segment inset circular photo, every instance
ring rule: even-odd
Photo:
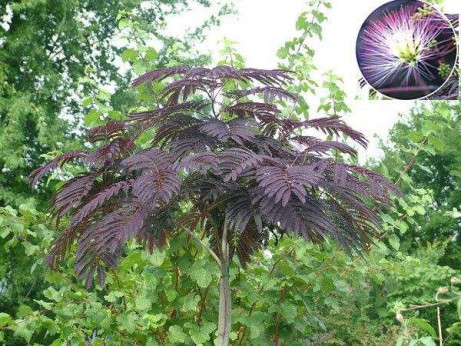
[[[357,39],[356,52],[359,67],[364,78],[373,89],[386,96],[394,99],[409,100],[429,97],[443,87],[454,71],[458,57],[457,35],[450,20],[433,6],[418,0],[396,0],[385,4],[374,11],[366,20],[362,26]]]

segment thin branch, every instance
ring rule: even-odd
[[[276,317],[276,322],[275,333],[273,338],[274,344],[276,346],[280,345],[279,332],[280,317],[281,317],[279,312],[277,312]],[[277,305],[282,303],[285,298],[286,294],[287,286],[284,286],[280,293],[280,297],[277,303]]]
[[[395,185],[398,185],[403,178],[403,177],[414,165],[416,161],[417,156],[421,153],[422,149],[422,145],[424,145],[427,143],[428,139],[428,137],[425,137],[421,142],[421,146],[413,156],[407,165],[404,169],[395,183]]]
[[[25,299],[27,299],[31,293],[36,284],[38,279],[36,278],[33,282],[28,291],[25,297]]]
[[[445,300],[438,301],[440,302],[426,304],[422,305],[412,305],[411,307],[404,309],[398,310],[401,312],[416,310],[443,305],[454,301],[461,298],[458,296]]]
[[[208,285],[203,295],[201,295],[201,300],[199,309],[199,313],[197,319],[197,323],[199,323],[199,325],[202,321],[203,311],[204,313],[206,300],[210,287],[210,285]]]
[[[274,262],[271,269],[269,273],[269,277],[272,277],[277,265],[284,259],[285,259],[285,255],[287,255],[292,254],[294,250],[292,248],[291,250]],[[243,325],[243,328],[239,329],[238,335],[236,340],[234,344],[235,344],[239,341],[239,345],[242,345],[245,335],[246,329],[246,325]],[[259,300],[256,300],[251,306],[247,317],[251,317],[255,307]],[[264,285],[261,285],[261,286],[258,291],[258,296],[260,296],[264,289]]]
[[[309,29],[305,31],[301,37],[301,40],[298,47],[296,51],[296,54],[299,54],[301,50],[301,49],[305,42],[309,33],[311,32],[311,28],[309,26]],[[323,1],[319,0],[317,1],[317,5],[314,11],[312,11],[312,19],[310,22],[311,26],[314,22],[315,16],[315,11],[316,13],[319,9],[322,2]]]
[[[221,262],[219,258],[213,250],[199,237],[193,232],[187,229],[186,228],[186,232],[187,232],[197,240],[212,256],[219,266],[221,269],[222,265]]]
[[[439,342],[439,346],[443,346],[443,340],[442,327],[441,320],[440,307],[437,307],[437,318],[438,324]]]
[[[228,222],[227,217],[226,215],[223,226],[223,230],[221,242],[221,246],[222,256],[223,260],[226,259],[228,260],[229,255],[228,234]],[[230,264],[226,263],[226,267],[227,266]],[[227,268],[226,268],[227,270],[229,269]]]

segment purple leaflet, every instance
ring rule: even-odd
[[[219,164],[219,172],[225,182],[238,180],[237,179],[239,176],[244,174],[247,170],[252,168],[263,162],[264,158],[257,154],[249,150],[245,149],[236,148],[232,148],[222,152],[218,154]]]
[[[78,210],[73,217],[68,227],[71,228],[75,228],[94,211],[100,207],[105,203],[123,191],[123,192],[128,193],[132,183],[132,181],[122,181],[113,184],[109,186],[102,191],[98,193],[89,201]]]
[[[267,86],[269,87],[261,87],[244,90],[236,90],[228,93],[228,96],[239,98],[246,97],[252,95],[263,94],[265,102],[272,102],[276,98],[282,99],[289,100],[293,102],[298,102],[298,96],[282,88],[277,87],[273,87]]]
[[[247,116],[254,119],[258,119],[265,116],[269,116],[273,117],[280,112],[276,106],[271,104],[258,102],[241,102],[225,108],[224,108],[223,112],[243,118]]]
[[[311,168],[313,167],[305,166],[284,167],[268,166],[257,167],[256,173],[256,177],[259,187],[263,188],[266,195],[271,198],[273,197],[275,203],[281,203],[285,207],[291,199],[292,194],[298,198],[301,203],[305,203],[306,200],[307,190],[318,185],[322,177]]]
[[[348,136],[363,147],[366,148],[368,144],[367,140],[363,134],[353,129],[344,123],[340,117],[329,117],[327,118],[321,118],[304,121],[302,124],[305,127],[309,128],[309,127],[317,129],[321,131],[330,135],[338,135],[342,133]]]
[[[242,146],[244,145],[244,141],[251,141],[254,136],[252,130],[255,124],[248,120],[242,119],[235,119],[228,122],[227,123],[217,119],[212,119],[203,123],[200,127],[200,131],[216,139],[221,142],[226,141],[230,139],[234,141],[238,144]]]
[[[178,66],[174,67],[170,67],[156,70],[148,72],[135,79],[132,84],[133,87],[139,86],[139,85],[156,81],[160,81],[171,76],[184,74],[191,70],[192,68],[188,66]]]
[[[49,172],[59,167],[61,167],[65,164],[75,159],[79,159],[86,158],[88,154],[82,151],[72,152],[68,153],[58,156],[51,161],[47,164],[34,170],[29,176],[29,179],[32,186],[36,186],[39,181]]]
[[[88,135],[89,139],[93,142],[102,141],[110,141],[120,137],[124,136],[127,129],[127,125],[123,122],[119,121],[111,120],[108,123],[102,126],[95,127],[89,130],[88,131]]]

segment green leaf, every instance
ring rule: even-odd
[[[92,97],[87,97],[83,99],[82,104],[85,107],[87,107],[91,105],[94,101]]]
[[[123,116],[120,112],[116,111],[112,111],[114,110],[110,111],[109,110],[108,116],[110,119],[117,120],[122,120],[123,118]]]
[[[414,326],[415,326],[431,335],[433,337],[437,337],[437,335],[435,329],[430,325],[428,321],[423,319],[417,318],[411,318],[407,320],[407,325]]]
[[[27,256],[30,256],[36,253],[40,250],[40,247],[36,245],[34,245],[27,241],[25,241],[22,243],[25,249],[25,252]]]
[[[426,346],[436,346],[436,344],[432,338],[428,336],[424,337],[423,337],[418,340],[421,343]]]
[[[152,304],[151,300],[146,297],[142,296],[140,296],[135,299],[135,304],[137,309],[142,311],[144,310],[148,310],[150,309]]]
[[[14,221],[13,220],[12,225],[14,231],[19,233],[23,232],[25,228],[23,223],[22,222],[18,222]]]
[[[212,281],[213,278],[209,270],[208,270],[204,268],[199,268],[193,267],[189,275],[193,281],[194,280],[201,288],[206,288]]]
[[[121,19],[119,22],[118,27],[119,25],[119,29],[123,29],[127,27],[130,27],[131,26],[131,22],[130,21],[125,19]]]
[[[164,325],[168,319],[168,316],[162,313],[158,314],[147,314],[143,316],[143,320],[144,318],[146,320],[149,327],[155,329],[159,327]]]
[[[34,207],[32,205],[28,204],[21,204],[18,209],[20,213],[26,220],[31,222],[36,220],[36,215],[38,214]]]
[[[295,273],[294,267],[294,263],[292,261],[286,260],[279,262],[279,263],[278,267],[283,274],[288,277],[292,277]]]
[[[418,163],[417,162],[417,166],[421,169],[427,173],[432,175],[433,173],[429,168]]]
[[[183,301],[182,311],[186,312],[189,311],[195,310],[199,301],[200,301],[200,296],[198,295],[194,295],[192,298],[189,294],[188,296],[184,297],[184,303]]]
[[[117,301],[117,299],[122,297],[126,294],[125,293],[117,291],[112,291],[107,295],[103,297],[107,300],[106,301],[113,303]]]
[[[282,304],[281,305],[281,315],[286,322],[289,323],[293,323],[295,320],[298,314],[297,311],[297,306],[286,302]]]
[[[98,111],[94,110],[90,110],[84,117],[84,125],[88,127],[100,120],[100,114]]]
[[[0,227],[0,237],[3,239],[5,239],[11,232],[10,228],[6,227],[2,227],[1,229]]]
[[[146,59],[150,60],[151,61],[156,59],[158,55],[157,51],[154,48],[150,47],[149,47],[146,52]]]
[[[12,322],[13,320],[10,316],[9,314],[4,313],[0,313],[0,328],[3,327],[8,324]]]
[[[168,332],[168,337],[169,341],[173,344],[176,343],[185,344],[187,339],[187,335],[184,332],[182,327],[180,326],[174,325],[169,327]]]
[[[415,207],[414,208],[414,209],[417,213],[421,215],[425,215],[426,213],[426,211],[423,206],[417,206]]]
[[[160,346],[160,345],[153,337],[149,337],[146,342],[145,346]]]
[[[324,14],[318,11],[313,11],[313,13],[319,23],[320,23],[324,22],[326,18]]]
[[[394,224],[394,220],[390,215],[386,214],[385,214],[383,215],[382,216],[382,220],[387,223],[390,224]]]
[[[322,28],[319,24],[315,23],[311,23],[307,25],[310,31],[317,35],[321,40],[322,38]]]
[[[44,300],[35,300],[35,299],[33,300],[41,306],[48,310],[52,310],[53,306],[53,303],[42,301]]]
[[[0,209],[0,210],[5,211],[12,216],[16,217],[17,215],[17,211],[13,208],[11,206],[7,205],[6,207]]]
[[[305,30],[307,27],[307,20],[306,15],[307,17],[307,12],[302,12],[298,17],[296,24],[296,30]]]
[[[407,136],[410,140],[416,143],[421,141],[424,137],[422,133],[418,131],[413,131],[415,132],[410,132]]]
[[[431,136],[428,141],[429,145],[433,147],[438,151],[440,152],[444,150],[445,144],[443,140],[441,138],[437,137]]]
[[[121,315],[117,317],[117,321],[121,326],[121,327],[127,331],[127,332],[132,333],[136,330],[137,322],[139,320],[139,316],[136,313],[132,312],[130,314],[126,315]]]
[[[396,222],[396,225],[399,230],[400,230],[401,234],[402,234],[406,233],[409,227],[408,226],[406,222],[400,220]]]
[[[127,48],[129,49],[124,50],[122,54],[121,55],[123,61],[128,62],[126,61],[131,62],[135,61],[138,57],[138,53],[135,49],[131,48]]]
[[[199,331],[191,330],[190,329],[189,334],[193,341],[196,345],[200,345],[203,344],[209,340],[209,335],[201,332]]]
[[[135,267],[141,266],[144,267],[147,263],[146,259],[143,258],[144,254],[144,251],[134,251],[129,254],[122,260],[120,264],[120,268],[123,270],[129,270]]]
[[[168,302],[170,302],[174,301],[177,297],[177,292],[175,290],[171,289],[167,289],[166,291],[165,289],[165,294],[166,294]]]
[[[389,237],[389,242],[390,244],[395,250],[399,250],[400,246],[400,241],[399,237],[394,234],[393,234]]]
[[[23,322],[19,324],[14,328],[14,335],[15,337],[19,337],[24,339],[29,343],[32,337],[33,333],[33,331],[29,329],[28,328],[28,324],[27,324]]]
[[[63,298],[63,293],[65,288],[61,288],[60,291],[57,291],[54,287],[50,287],[43,291],[44,296],[47,298],[56,302],[61,302]]]
[[[141,74],[145,72],[148,68],[148,65],[142,61],[136,61],[135,63],[134,61],[133,67],[132,67],[135,74]]]
[[[260,325],[251,324],[250,327],[250,338],[252,339],[256,339],[260,336],[263,331],[263,327],[264,326]]]
[[[211,322],[205,322],[203,325],[198,328],[190,323],[186,323],[185,326],[191,328],[189,331],[189,335],[190,335],[195,344],[203,344],[207,342],[210,338],[210,334],[213,333],[216,328],[215,324]]]
[[[137,145],[142,146],[149,143],[155,136],[155,134],[151,131],[145,131],[137,138],[136,143]]]
[[[163,263],[165,261],[166,255],[165,251],[161,251],[157,250],[150,254],[147,253],[147,258],[152,265],[152,266],[156,267],[160,267]],[[146,252],[143,253],[146,254]]]
[[[284,47],[280,48],[277,52],[277,57],[279,57],[280,59],[284,59],[288,56],[288,52],[289,53],[287,48]]]

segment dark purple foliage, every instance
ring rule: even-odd
[[[56,195],[52,204],[58,222],[67,213],[70,217],[67,227],[55,242],[48,259],[50,266],[57,267],[75,240],[78,244],[76,263],[77,272],[91,286],[95,274],[104,282],[104,268],[116,266],[127,240],[134,238],[151,249],[165,244],[166,237],[187,227],[192,231],[199,227],[216,243],[220,239],[225,221],[231,231],[231,251],[237,253],[242,262],[246,262],[253,251],[263,245],[271,233],[277,236],[293,234],[315,242],[334,237],[344,248],[361,249],[369,244],[378,222],[375,206],[390,204],[389,194],[396,191],[395,187],[378,174],[361,167],[338,162],[331,153],[337,151],[355,156],[356,150],[336,140],[342,134],[365,147],[367,142],[363,135],[347,126],[339,117],[301,121],[280,118],[279,102],[294,101],[298,98],[282,87],[291,80],[288,71],[277,70],[237,69],[227,66],[221,66],[213,69],[184,67],[167,68],[147,73],[135,80],[134,86],[159,81],[166,82],[161,106],[155,110],[131,114],[126,122],[111,122],[88,131],[91,141],[100,145],[91,152],[80,152],[63,155],[30,174],[33,185],[46,173],[73,159],[81,159],[89,172],[68,181]],[[134,142],[145,130],[154,130],[155,135],[150,148],[137,151]],[[302,132],[310,127],[331,136],[328,141],[306,135]],[[229,90],[231,85],[246,88]],[[184,201],[191,207],[186,211]]]

